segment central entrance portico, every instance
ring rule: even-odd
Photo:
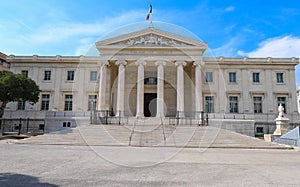
[[[167,32],[151,27],[146,29],[97,42],[96,46],[101,54],[100,58],[103,59],[99,63],[101,67],[100,77],[99,96],[102,100],[99,101],[98,110],[105,110],[112,109],[116,116],[156,117],[173,116],[176,114],[181,118],[185,117],[185,112],[199,112],[203,110],[202,93],[197,93],[202,89],[201,81],[195,79],[201,79],[202,56],[208,45],[200,41]],[[151,80],[147,85],[145,79],[155,80],[155,84],[151,85]],[[101,78],[106,74],[106,80]]]

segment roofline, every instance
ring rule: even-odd
[[[0,53],[0,57],[1,59],[5,59],[6,61],[7,55],[1,52]]]
[[[173,37],[177,37],[175,38],[181,40],[181,42],[190,42],[197,45],[203,45],[204,43],[205,47],[207,47],[207,43],[197,40],[183,36],[169,32],[159,29],[153,27],[149,27],[149,28],[144,29],[137,31],[136,31],[122,35],[107,39],[101,40],[95,43],[96,47],[103,45],[108,44],[112,42],[121,41],[125,39],[123,38],[127,39],[132,38],[133,35],[135,35],[139,34],[142,35],[153,32],[157,32],[161,34],[172,38]],[[136,37],[138,36],[134,36]]]
[[[11,56],[7,56],[7,62],[10,63],[10,62],[14,63],[23,62],[21,63],[43,62],[79,62],[83,61],[88,62],[97,62],[105,59],[105,57],[101,56],[83,56],[85,55],[77,56],[63,56],[59,55],[53,56],[40,56],[36,55],[30,56],[21,56],[9,55]],[[270,57],[264,58],[250,58],[246,57],[240,58],[235,58],[215,57],[217,58],[209,57],[203,57],[203,61],[208,63],[231,64],[241,63],[246,64],[285,64],[292,63],[290,64],[295,65],[299,64],[299,58],[292,57],[290,58],[274,58]]]

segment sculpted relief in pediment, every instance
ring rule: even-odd
[[[192,45],[182,42],[172,39],[157,35],[151,34],[147,34],[149,35],[140,36],[135,38],[131,38],[127,40],[113,44],[113,45],[117,45],[136,46],[167,46],[165,47],[174,46],[190,46]]]

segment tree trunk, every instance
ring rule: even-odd
[[[3,127],[2,126],[2,119],[6,105],[6,102],[2,102],[2,104],[0,106],[0,130],[1,130],[0,134],[2,135],[2,131],[3,133],[2,128],[5,128]]]

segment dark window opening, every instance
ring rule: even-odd
[[[157,83],[157,78],[153,77],[148,77],[150,78],[146,78],[144,81],[144,84],[149,85],[156,85]]]

